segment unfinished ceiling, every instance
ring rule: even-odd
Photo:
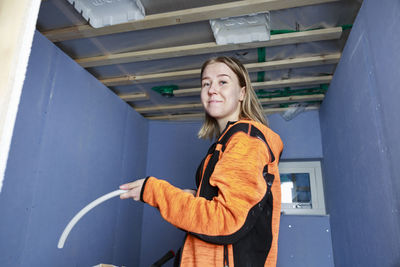
[[[281,112],[296,104],[307,109],[318,109],[328,88],[348,35],[362,0],[253,0],[243,1],[213,0],[141,0],[146,12],[145,19],[101,28],[92,28],[67,0],[42,0],[37,26],[38,30],[111,90],[117,94],[145,117],[153,119],[165,119],[172,120],[201,118],[203,114],[200,102],[200,68],[203,62],[211,57],[221,55],[234,56],[243,62],[249,71],[252,82],[266,113]],[[270,11],[271,40],[237,44],[217,45],[209,23],[210,19],[244,15]]]

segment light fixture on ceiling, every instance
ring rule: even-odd
[[[257,41],[266,41],[270,39],[270,16],[269,11],[265,13],[251,14],[243,16],[223,18],[210,20],[210,24],[213,31],[216,42],[219,45],[230,44],[245,43]]]
[[[75,9],[87,20],[92,27],[97,28],[128,22],[131,21],[143,19],[145,16],[145,11],[143,6],[140,0],[67,0],[70,4],[74,5]]]

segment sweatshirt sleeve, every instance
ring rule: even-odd
[[[216,165],[213,173],[210,178],[210,184],[219,188],[218,195],[211,200],[200,197],[196,197],[177,188],[165,181],[150,176],[147,180],[142,190],[142,201],[158,209],[164,219],[179,228],[193,233],[213,237],[230,236],[242,229],[252,208],[260,202],[266,194],[267,186],[262,173],[265,165],[269,159],[268,151],[265,143],[242,132],[238,132],[229,141],[224,152]]]

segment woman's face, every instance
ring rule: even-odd
[[[239,119],[240,109],[240,102],[244,99],[245,87],[240,87],[237,75],[224,63],[216,62],[206,66],[203,72],[202,79],[201,100],[206,112],[212,117],[216,119],[221,129],[223,129],[228,121],[235,121]]]

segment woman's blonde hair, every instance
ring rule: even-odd
[[[241,101],[239,119],[244,119],[253,120],[262,123],[267,126],[269,126],[263,114],[262,107],[251,84],[251,81],[248,73],[246,69],[240,61],[235,58],[231,57],[222,56],[222,57],[211,58],[204,63],[201,69],[201,76],[202,78],[203,72],[208,65],[215,63],[223,63],[231,69],[237,76],[239,83],[240,87],[245,87],[245,93],[243,101]],[[210,116],[205,112],[205,119],[201,129],[199,130],[198,137],[205,139],[207,138],[212,139],[220,134],[220,130],[217,122],[214,118]]]

